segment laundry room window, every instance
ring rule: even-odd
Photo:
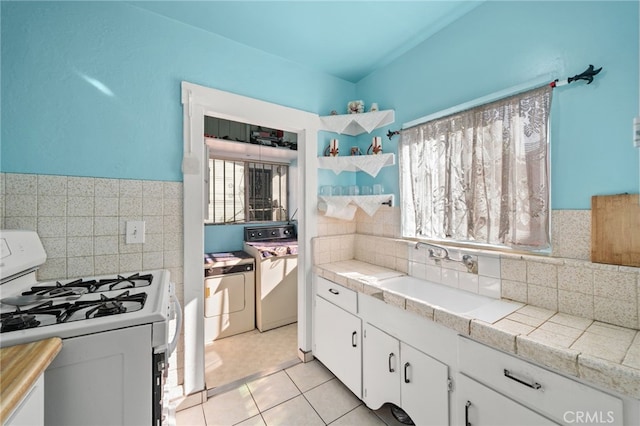
[[[212,224],[228,224],[254,222],[262,222],[283,221],[288,219],[288,185],[289,167],[284,164],[231,160],[211,158],[209,162],[209,190],[208,217],[205,223]]]

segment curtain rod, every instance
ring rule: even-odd
[[[506,97],[515,95],[548,84],[553,88],[563,86],[577,80],[586,80],[588,85],[592,82],[595,75],[601,71],[602,67],[595,70],[592,64],[582,73],[562,80],[556,79],[549,82],[552,78],[551,74],[547,74],[518,85],[492,93],[488,95],[448,108],[403,124],[401,131],[427,122],[453,114],[501,99]],[[394,131],[389,130],[387,136],[391,140],[393,136],[400,134],[400,130]]]

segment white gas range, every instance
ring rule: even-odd
[[[31,231],[1,230],[0,235],[0,348],[55,337],[63,338],[63,349],[45,372],[45,424],[74,425],[108,424],[129,425],[161,425],[167,418],[167,399],[164,384],[167,375],[169,355],[175,350],[182,321],[181,308],[175,296],[168,270],[158,270],[46,282],[36,282],[35,271],[47,258],[37,234]],[[174,316],[177,322],[171,339],[169,322]]]

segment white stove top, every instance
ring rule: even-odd
[[[171,298],[174,294],[168,270],[154,270],[138,272],[136,278],[131,278],[136,272],[105,275],[93,277],[73,278],[47,282],[37,282],[34,270],[47,259],[38,235],[31,231],[1,230],[0,235],[0,317],[2,324],[0,335],[0,347],[9,346],[54,337],[68,338],[151,323],[158,331],[159,346],[167,343],[166,327],[172,311]],[[43,287],[53,288],[53,293],[43,294]],[[68,285],[77,280],[83,281],[71,287]],[[26,319],[26,325],[20,324]]]
[[[157,323],[166,323],[169,317],[171,307],[170,296],[171,288],[169,271],[164,270],[143,271],[139,274],[149,274],[153,277],[150,285],[136,288],[117,289],[96,293],[85,293],[75,300],[67,301],[62,297],[45,300],[40,300],[34,303],[18,307],[0,303],[0,316],[6,318],[8,314],[19,309],[24,312],[47,303],[51,303],[51,310],[69,303],[77,307],[81,307],[91,301],[116,298],[125,294],[144,299],[144,305],[140,308],[129,303],[124,303],[125,307],[129,305],[128,311],[105,316],[86,318],[86,314],[89,309],[72,310],[73,314],[65,319],[64,315],[60,317],[60,322],[52,315],[46,315],[39,320],[41,324],[33,328],[11,331],[0,332],[0,347],[15,345],[52,337],[68,338],[138,325]],[[23,291],[11,294],[1,293],[2,297],[17,296],[28,290],[33,286],[55,286],[57,282],[32,282],[30,286],[23,287]],[[94,276],[83,280],[96,280],[113,278],[117,275]],[[72,279],[59,281],[64,284]],[[127,276],[133,273],[125,273],[120,276]],[[96,315],[94,310],[90,315]]]

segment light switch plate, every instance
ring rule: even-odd
[[[633,141],[634,145],[636,148],[640,148],[640,116],[634,118],[633,125]]]
[[[144,243],[145,239],[145,221],[126,221],[126,244],[137,244]]]

